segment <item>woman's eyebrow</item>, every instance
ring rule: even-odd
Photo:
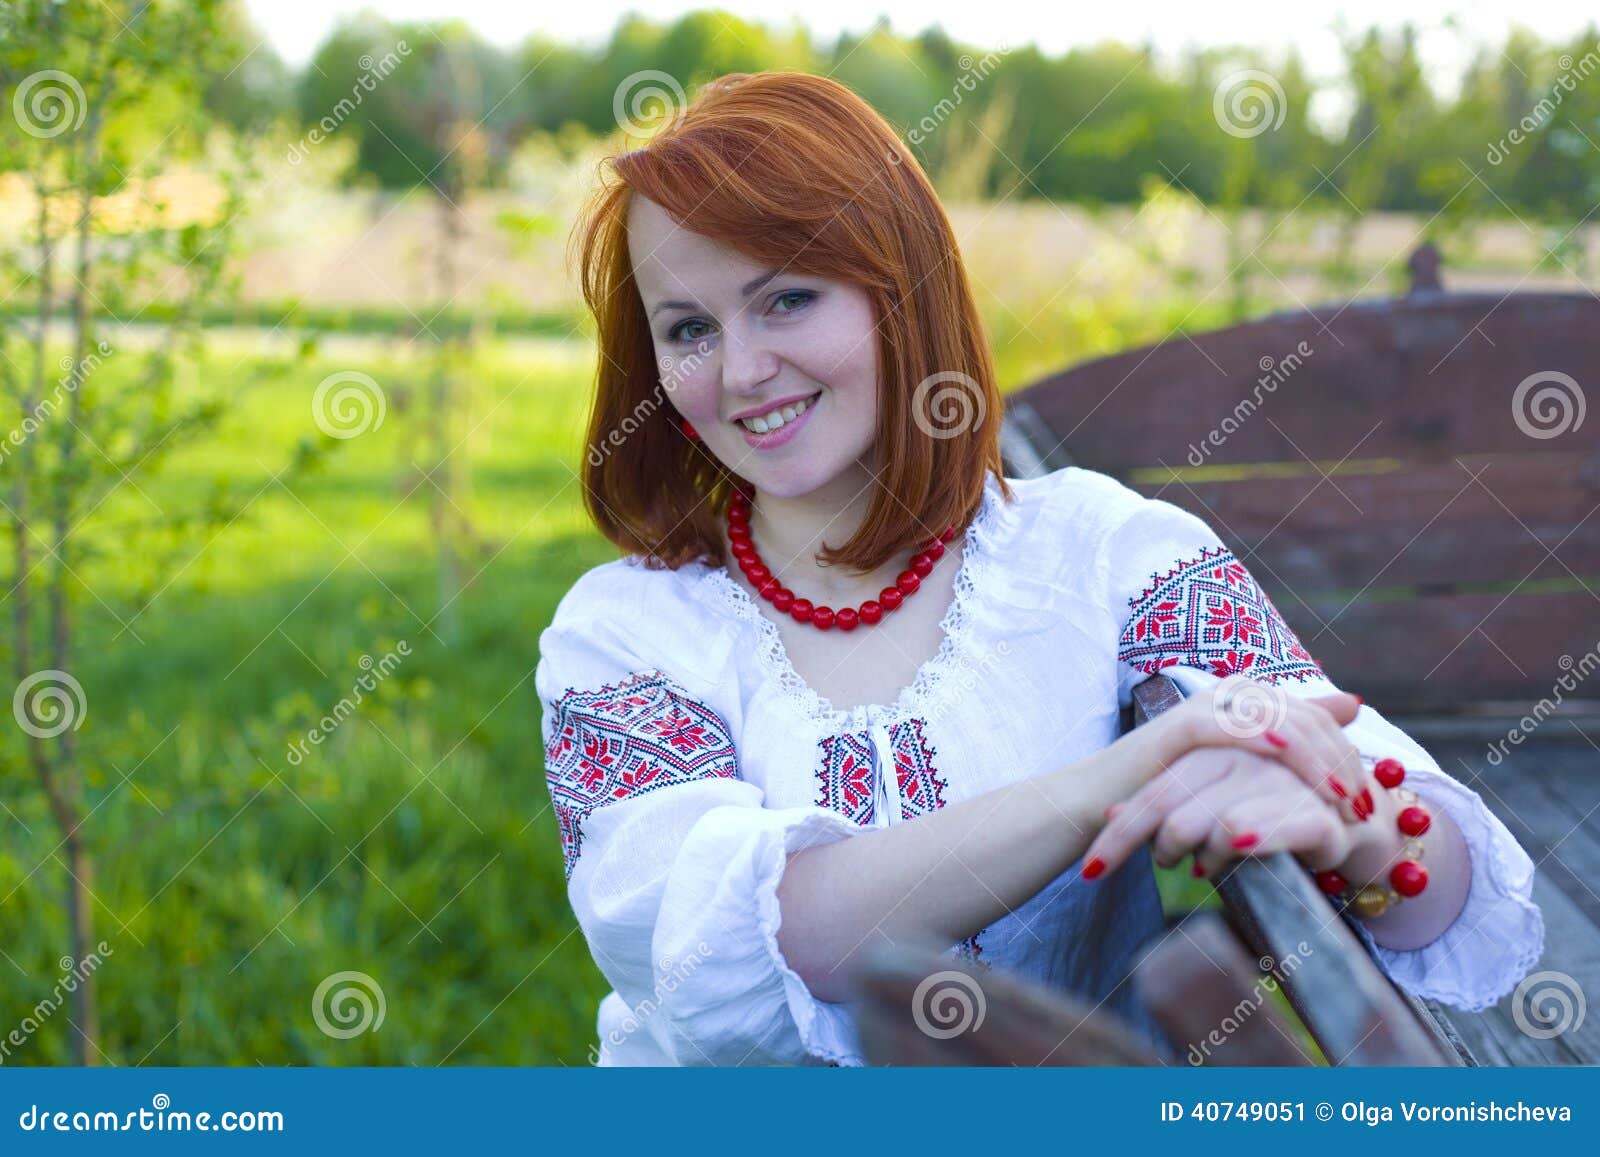
[[[782,274],[783,270],[774,269],[765,271],[741,287],[739,292],[742,297],[748,298],[768,283]],[[650,316],[654,316],[662,311],[674,309],[702,309],[697,303],[684,301],[663,301],[651,309]]]

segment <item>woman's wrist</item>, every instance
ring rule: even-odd
[[[1351,849],[1346,858],[1335,870],[1348,881],[1351,888],[1357,890],[1368,885],[1387,887],[1389,874],[1397,863],[1406,856],[1406,849],[1427,837],[1406,836],[1398,827],[1398,814],[1406,804],[1392,791],[1382,790],[1373,793],[1374,809],[1369,820],[1356,826]]]

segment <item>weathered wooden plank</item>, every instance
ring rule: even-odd
[[[1585,294],[1518,294],[1513,295],[1441,294],[1284,314],[1214,332],[1196,334],[1073,367],[1011,395],[1030,404],[1081,465],[1118,474],[1134,468],[1187,462],[1193,448],[1204,452],[1212,429],[1222,441],[1201,459],[1213,463],[1339,460],[1359,448],[1360,456],[1446,459],[1457,454],[1528,450],[1532,441],[1512,413],[1513,394],[1529,376],[1556,371],[1582,382],[1600,355],[1600,300]],[[1600,426],[1590,421],[1562,436],[1567,450],[1600,446]]]
[[[1306,647],[1337,684],[1366,696],[1389,715],[1455,710],[1465,702],[1486,700],[1530,701],[1547,694],[1571,663],[1600,644],[1600,604],[1584,591],[1549,592],[1524,590],[1514,594],[1474,593],[1389,601],[1368,594],[1352,599],[1311,594],[1303,603],[1276,594],[1272,599]]]
[[[1497,1064],[1552,1065],[1600,1063],[1600,1018],[1585,1014],[1582,1022],[1552,1038],[1538,1039],[1541,1023],[1536,1011],[1545,1005],[1555,1008],[1563,998],[1581,1001],[1600,988],[1600,899],[1594,890],[1600,863],[1600,753],[1585,743],[1565,743],[1552,736],[1509,748],[1499,764],[1489,764],[1486,744],[1428,743],[1429,752],[1451,774],[1478,793],[1533,859],[1536,866],[1534,895],[1546,922],[1546,952],[1533,971],[1559,974],[1527,990],[1520,998],[1514,993],[1480,1015],[1447,1008],[1450,1021],[1475,1052]]]
[[[1167,937],[1138,964],[1133,980],[1140,999],[1172,1043],[1181,1059],[1194,1066],[1309,1066],[1319,1063],[1302,1045],[1295,1032],[1272,1004],[1272,993],[1292,971],[1295,962],[1273,962],[1264,975],[1257,960],[1246,955],[1235,936],[1214,912],[1197,912],[1182,920],[1176,934]]]
[[[1586,454],[1553,452],[1496,455],[1438,463],[1385,462],[1368,473],[1326,475],[1306,464],[1298,475],[1212,479],[1183,476],[1127,480],[1137,491],[1181,506],[1208,522],[1247,563],[1263,571],[1257,578],[1304,592],[1329,589],[1414,588],[1438,592],[1466,585],[1548,579],[1586,579],[1600,595],[1600,471],[1591,470]]]
[[[853,978],[857,996],[851,1003],[864,1053],[873,1065],[1048,1066],[1152,1066],[1164,1063],[1143,1037],[1112,1013],[987,967],[952,958],[932,946],[878,945],[865,952]]]

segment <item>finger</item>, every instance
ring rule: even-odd
[[[1326,806],[1299,787],[1240,800],[1222,809],[1219,823],[1210,836],[1204,851],[1219,861],[1237,857],[1267,855],[1279,851],[1292,851],[1317,870],[1343,862],[1348,854],[1351,838],[1346,826]]]
[[[1374,805],[1370,779],[1362,763],[1360,755],[1334,714],[1322,708],[1317,701],[1306,700],[1299,715],[1313,734],[1312,740],[1335,781],[1342,785],[1357,817],[1364,822],[1370,821]]]
[[[1333,724],[1330,716],[1321,708],[1307,703],[1290,701],[1286,696],[1273,731],[1277,745],[1276,759],[1294,773],[1295,778],[1328,806],[1336,810],[1351,823],[1360,822],[1360,806],[1355,802],[1356,794],[1343,779],[1338,769],[1338,751],[1322,729]]]
[[[1338,718],[1352,718],[1359,707],[1359,697],[1345,693],[1311,699],[1292,695],[1283,688],[1237,675],[1224,678],[1213,688],[1209,708],[1212,742],[1241,746],[1254,753],[1268,755],[1291,766],[1306,785],[1331,806],[1339,807],[1350,823],[1361,822],[1361,804],[1339,802],[1357,796],[1359,789],[1337,775],[1338,751],[1326,737]]]
[[[1331,714],[1338,725],[1342,727],[1354,721],[1358,714],[1363,701],[1359,695],[1343,691],[1332,694],[1307,697],[1304,701],[1321,706]]]
[[[1171,811],[1191,798],[1200,787],[1223,776],[1229,768],[1225,758],[1196,759],[1185,757],[1141,787],[1118,806],[1085,852],[1083,874],[1090,879],[1120,867],[1134,850],[1149,840]]]
[[[1213,802],[1206,798],[1215,785],[1209,785],[1207,790],[1198,794],[1195,798],[1174,808],[1157,829],[1151,842],[1152,861],[1159,867],[1168,869],[1197,850],[1204,848],[1211,833],[1219,821]]]

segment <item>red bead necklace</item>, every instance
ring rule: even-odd
[[[820,630],[835,628],[848,632],[863,624],[872,625],[881,621],[885,614],[898,609],[906,598],[915,593],[945,552],[945,545],[957,534],[953,525],[931,540],[910,560],[909,567],[897,577],[895,585],[884,588],[876,599],[867,600],[856,608],[833,609],[826,606],[815,606],[783,586],[764,563],[751,538],[749,526],[750,498],[744,491],[735,490],[730,500],[727,513],[728,531],[733,553],[746,577],[762,597],[799,622],[808,623]]]

